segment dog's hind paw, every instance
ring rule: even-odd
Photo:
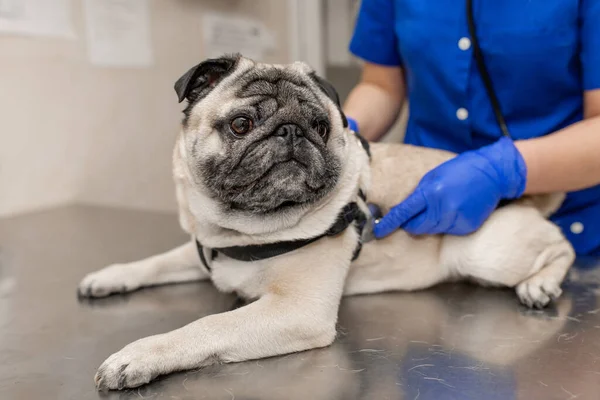
[[[560,286],[560,282],[552,277],[535,275],[517,285],[516,292],[522,304],[526,305],[527,307],[541,309],[547,306],[550,302],[559,298],[562,293]]]

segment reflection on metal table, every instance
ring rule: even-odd
[[[140,388],[121,392],[97,393],[92,380],[96,369],[106,357],[138,338],[178,328],[202,316],[232,309],[237,299],[220,293],[207,282],[157,287],[98,300],[78,301],[75,293],[78,282],[87,273],[112,263],[133,260],[167,249],[188,240],[173,215],[81,206],[63,208],[0,220],[0,398],[4,400],[21,399],[223,399],[227,400],[274,399],[348,400],[359,399],[487,399],[599,399],[600,386],[600,260],[579,260],[564,288],[565,293],[555,306],[543,311],[525,310],[511,290],[486,289],[466,284],[450,284],[415,293],[393,293],[345,298],[341,305],[337,340],[328,348],[236,364],[218,365],[199,370],[172,374]]]

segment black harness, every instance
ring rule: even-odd
[[[356,202],[351,202],[343,207],[332,226],[323,234],[311,238],[256,245],[223,247],[224,248],[211,248],[209,256],[211,261],[215,259],[221,254],[233,259],[246,262],[257,261],[281,255],[298,249],[325,237],[337,236],[348,228],[351,224],[355,223],[355,227],[360,238],[361,237],[367,218],[365,214],[361,209]],[[196,238],[196,245],[200,259],[205,268],[209,271],[211,270],[210,265],[205,254],[203,245]],[[355,133],[370,158],[371,156],[368,142],[361,136]],[[351,260],[355,260],[359,255],[362,248],[362,242],[360,239]],[[366,196],[362,190],[359,190],[358,196],[366,203]]]

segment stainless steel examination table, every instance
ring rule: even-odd
[[[137,338],[174,329],[203,316],[232,309],[237,299],[217,292],[208,282],[158,287],[93,301],[79,301],[76,296],[76,284],[87,273],[114,262],[129,261],[163,251],[186,240],[174,215],[81,206],[57,209],[0,220],[0,400],[75,399],[213,399],[236,400],[279,399],[291,400],[426,399],[542,399],[600,399],[600,260],[579,260],[559,302],[545,311],[529,311],[519,305],[513,291],[481,288],[465,284],[446,285],[416,293],[395,293],[347,298],[341,303],[338,340],[328,348],[238,364],[221,365],[167,376],[139,389],[102,394],[95,391],[92,377],[103,359]]]

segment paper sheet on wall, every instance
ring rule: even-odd
[[[265,55],[276,48],[276,41],[272,32],[260,21],[253,19],[240,17],[217,13],[205,13],[202,18],[203,40],[205,53],[207,57],[218,57],[227,53],[240,53],[247,57],[257,60],[263,60]]]
[[[94,65],[105,67],[149,67],[154,63],[151,39],[149,9],[147,0],[85,0],[85,15],[88,55],[90,62]]]
[[[71,7],[70,0],[0,0],[0,33],[33,36],[40,36],[59,37],[72,39],[76,37],[72,22]]]

